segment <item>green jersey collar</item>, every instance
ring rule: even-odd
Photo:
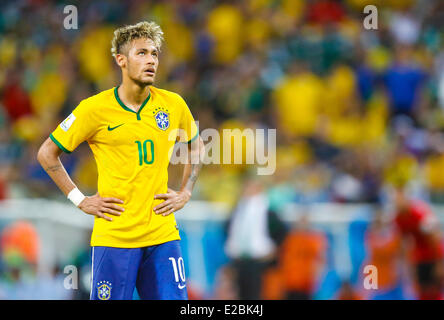
[[[131,112],[136,114],[137,118],[137,120],[141,120],[140,114],[142,110],[149,100],[151,96],[151,91],[148,96],[141,105],[137,112],[129,108],[123,103],[119,97],[118,92],[118,90],[119,86],[116,86],[114,90],[114,94],[117,101],[124,110]]]

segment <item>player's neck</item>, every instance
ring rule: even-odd
[[[141,86],[133,82],[123,81],[121,85],[119,86],[118,90],[118,94],[121,101],[129,108],[137,112],[142,104],[146,99],[150,93],[150,89],[148,85],[146,86]]]

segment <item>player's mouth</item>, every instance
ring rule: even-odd
[[[152,68],[147,68],[149,69],[145,69],[143,72],[144,74],[150,76],[154,76],[155,74],[155,70]]]

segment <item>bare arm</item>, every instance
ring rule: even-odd
[[[49,137],[42,145],[39,150],[37,155],[37,159],[44,169],[59,188],[63,193],[67,196],[70,191],[76,187],[74,183],[69,176],[59,158],[62,152],[62,151]]]
[[[60,155],[62,152],[56,144],[49,138],[42,144],[38,152],[37,157],[40,164],[63,193],[67,196],[71,190],[73,190],[76,186],[68,174],[60,160]],[[78,206],[81,210],[88,214],[94,215],[110,221],[113,219],[103,213],[108,213],[114,215],[120,215],[124,209],[114,204],[115,203],[124,203],[120,200],[115,198],[103,198],[97,193],[96,195],[85,198]]]
[[[202,156],[205,151],[205,147],[200,135],[197,141],[190,143],[188,147],[189,153],[189,161],[184,167],[184,172],[181,187],[179,193],[169,188],[167,193],[155,195],[154,199],[165,199],[165,201],[158,205],[153,209],[156,214],[161,214],[164,216],[168,215],[183,208],[186,203],[190,200],[193,189],[202,165]]]
[[[190,197],[193,189],[199,173],[202,167],[201,156],[205,153],[205,148],[204,144],[202,140],[199,135],[198,141],[189,145],[190,160],[184,167],[184,171],[182,183],[180,190],[189,193]]]

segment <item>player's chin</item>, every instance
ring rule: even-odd
[[[153,76],[144,76],[139,79],[139,80],[142,84],[147,85],[152,85],[154,83],[155,77]]]

